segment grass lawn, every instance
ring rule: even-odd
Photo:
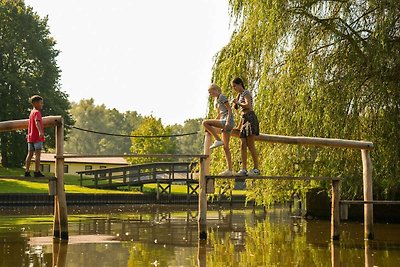
[[[0,179],[0,193],[48,193],[48,182],[44,179],[39,180],[36,182],[12,179]],[[128,191],[126,187],[121,190],[106,190],[89,188],[84,186],[80,188],[80,177],[77,175],[73,175],[65,174],[64,176],[66,193],[76,193],[99,194],[119,194],[123,193],[130,194],[142,194],[142,192],[134,191]],[[0,176],[22,176],[25,171],[21,168],[7,168],[0,166]],[[186,185],[172,185],[171,194],[182,195],[186,195],[187,191]],[[147,184],[143,186],[143,193],[152,193],[156,192],[156,184]],[[245,195],[245,190],[233,190],[233,195]],[[45,173],[46,176],[54,177],[54,173]],[[84,181],[84,185],[90,185],[90,180]]]

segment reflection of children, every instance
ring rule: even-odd
[[[40,110],[43,108],[43,99],[40,95],[35,95],[30,98],[30,101],[33,107],[29,117],[28,134],[27,143],[28,141],[28,153],[26,158],[25,171],[25,177],[31,177],[30,172],[30,168],[31,160],[34,153],[35,155],[35,168],[34,177],[45,177],[40,171],[40,163],[41,151],[43,147],[43,142],[45,141],[44,134],[44,129],[42,117]]]
[[[244,88],[244,84],[241,78],[236,78],[232,80],[231,85],[234,91],[238,93],[237,97],[233,101],[235,108],[239,108],[241,112],[242,117],[239,125],[241,144],[242,170],[237,174],[243,176],[247,175],[247,148],[249,148],[251,154],[253,159],[254,165],[254,169],[248,172],[249,175],[261,175],[258,166],[258,157],[255,146],[255,136],[259,134],[259,123],[256,115],[253,110],[253,98],[250,92]]]
[[[218,115],[216,119],[210,119],[203,121],[203,125],[208,132],[214,136],[216,140],[210,147],[211,149],[215,148],[219,146],[223,146],[226,158],[228,169],[218,175],[233,175],[232,169],[232,165],[231,154],[229,148],[229,143],[231,131],[234,125],[234,121],[232,111],[228,101],[227,97],[222,94],[219,86],[213,84],[209,87],[208,91],[210,95],[215,98],[214,105],[218,111]],[[216,131],[214,127],[222,129],[222,142]]]

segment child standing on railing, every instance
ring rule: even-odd
[[[35,95],[30,98],[30,103],[32,104],[33,108],[31,112],[29,117],[28,132],[27,140],[28,144],[28,153],[26,158],[25,169],[25,177],[31,177],[30,171],[30,167],[31,161],[33,154],[35,154],[35,168],[34,177],[45,177],[40,171],[40,163],[41,151],[43,147],[43,142],[45,141],[44,134],[44,127],[42,118],[41,111],[44,105],[42,96]]]
[[[230,136],[234,125],[233,113],[231,108],[227,97],[221,93],[221,88],[213,83],[208,90],[210,96],[215,98],[214,105],[218,112],[216,119],[209,119],[203,121],[203,125],[208,132],[216,138],[215,142],[209,147],[212,149],[221,146],[223,146],[226,159],[228,167],[229,168],[222,172],[218,175],[233,175],[231,155],[229,147]],[[215,128],[222,128],[222,141],[217,133]]]
[[[241,144],[242,168],[238,173],[238,175],[244,176],[248,174],[251,175],[260,175],[258,164],[258,157],[255,146],[255,136],[259,135],[259,124],[258,119],[253,109],[253,98],[250,91],[246,90],[243,82],[241,78],[236,78],[232,80],[231,85],[234,91],[238,93],[237,97],[233,101],[235,108],[240,110],[242,117],[240,121],[239,127]],[[249,149],[253,159],[254,168],[247,173],[247,148]]]

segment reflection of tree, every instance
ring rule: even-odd
[[[310,231],[319,231],[318,227],[308,227],[308,229],[300,224],[295,224],[288,222],[277,222],[266,221],[262,222],[258,222],[253,226],[246,225],[245,234],[245,246],[237,246],[231,233],[226,233],[222,236],[216,231],[212,231],[209,235],[209,246],[214,248],[207,251],[207,266],[304,266],[338,266],[398,266],[399,258],[398,252],[390,248],[391,244],[384,243],[364,242],[348,235],[344,235],[339,243],[331,243],[328,234],[325,238],[323,232],[319,232],[320,238],[317,240],[308,237]]]

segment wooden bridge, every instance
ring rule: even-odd
[[[323,147],[337,147],[351,149],[357,149],[361,151],[361,155],[363,171],[362,175],[364,199],[362,202],[364,206],[364,234],[366,239],[373,239],[373,208],[372,165],[370,152],[373,148],[373,142],[326,138],[295,136],[285,136],[261,134],[256,137],[256,141],[262,141],[272,143],[279,143],[295,145],[303,145]],[[63,118],[60,116],[43,117],[44,127],[56,127],[56,170],[55,177],[56,191],[54,205],[54,237],[66,240],[68,239],[68,229],[67,206],[64,187],[64,159],[71,156],[64,155],[63,147],[64,137],[64,129]],[[204,155],[173,155],[169,154],[165,155],[123,155],[127,157],[163,158],[164,159],[169,158],[182,159],[187,158],[199,160],[199,205],[198,230],[200,239],[204,239],[207,237],[207,180],[212,182],[208,182],[209,188],[212,191],[213,180],[221,178],[230,179],[238,177],[213,176],[209,174],[211,135],[207,133],[204,140]],[[340,201],[339,190],[339,179],[334,177],[329,178],[305,177],[309,180],[314,180],[323,179],[332,181],[332,202],[331,225],[331,239],[339,239],[339,205]],[[0,132],[27,129],[28,124],[28,120],[18,120],[16,121],[10,121],[0,122]],[[300,177],[281,177],[263,176],[261,177],[246,177],[246,179],[290,179],[305,180]],[[238,137],[238,131],[232,131],[232,137]],[[124,180],[123,176],[118,179]],[[110,177],[107,182],[110,183]],[[85,157],[81,155],[77,157]]]
[[[105,189],[116,189],[120,187],[128,187],[129,191],[131,187],[139,187],[142,192],[144,184],[156,184],[157,201],[163,193],[171,197],[171,188],[172,184],[182,184],[187,186],[187,196],[189,199],[191,195],[197,195],[198,183],[198,171],[196,170],[197,162],[157,162],[155,163],[148,163],[129,166],[94,170],[81,171],[77,172],[80,176],[80,185],[82,186],[85,181],[90,181],[94,185],[89,185],[85,184],[86,187],[91,187]]]

